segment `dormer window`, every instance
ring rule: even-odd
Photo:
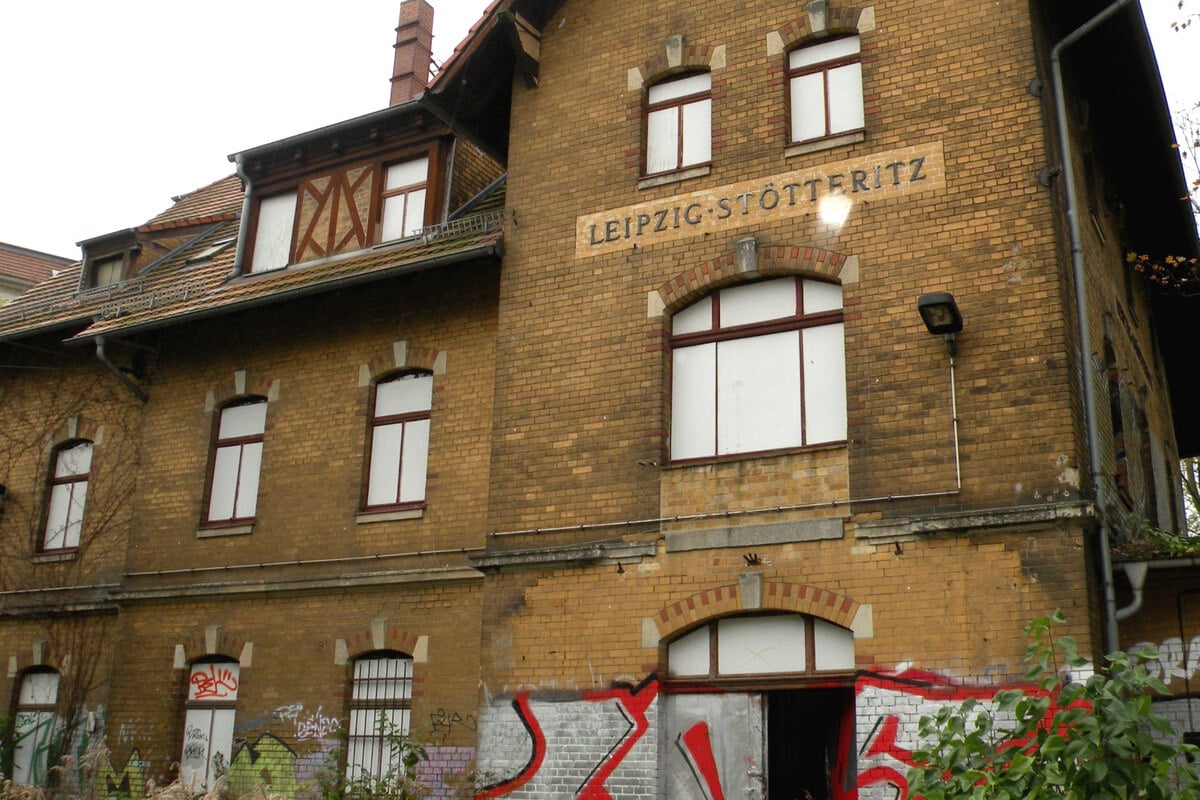
[[[126,259],[124,253],[99,259],[93,263],[91,272],[93,277],[92,286],[96,288],[118,284],[123,280],[126,263]]]
[[[379,241],[385,242],[415,236],[425,224],[427,187],[429,164],[428,156],[385,166]]]

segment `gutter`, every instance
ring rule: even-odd
[[[99,361],[132,393],[144,404],[148,401],[148,396],[145,391],[134,382],[115,364],[108,358],[105,352],[106,341],[104,335],[95,336],[96,355]]]
[[[1106,516],[1108,505],[1107,488],[1100,473],[1101,453],[1096,417],[1097,406],[1091,373],[1092,351],[1083,246],[1078,217],[1078,199],[1075,187],[1074,153],[1070,139],[1061,64],[1061,52],[1090,33],[1133,1],[1117,0],[1052,47],[1050,62],[1060,152],[1063,164],[1071,254],[1081,361],[1080,370],[1082,383],[1090,474],[1099,521],[1098,544],[1104,613],[1103,643],[1106,654],[1119,650],[1118,614],[1116,606],[1111,549],[1109,540],[1110,528]]]
[[[234,163],[236,174],[243,183],[243,202],[238,232],[234,263],[229,277],[234,277],[241,274],[244,262],[247,238],[247,229],[249,222],[252,204],[252,188],[250,179],[244,168],[243,154],[239,153],[231,157]]]

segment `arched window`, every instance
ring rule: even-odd
[[[239,682],[239,663],[226,659],[205,659],[193,663],[189,671],[184,731],[180,769],[185,785],[201,788],[212,787],[216,780],[227,773],[232,755],[235,711]]]
[[[821,41],[798,48],[789,53],[787,70],[791,111],[791,140],[795,143],[812,141],[862,130],[865,125],[860,39],[854,35]]]
[[[706,623],[671,642],[666,649],[668,677],[664,705],[666,738],[675,745],[667,750],[668,767],[667,800],[704,796],[717,785],[726,797],[777,797],[828,800],[835,794],[830,788],[851,776],[854,729],[854,642],[850,631],[820,619],[801,615],[777,613],[726,617]]]
[[[433,384],[433,374],[419,372],[398,374],[376,383],[372,408],[369,458],[364,505],[366,510],[412,507],[425,502],[425,492]]]
[[[54,450],[49,478],[48,498],[45,524],[42,541],[42,549],[46,551],[70,549],[79,546],[92,463],[93,443],[89,441],[73,441],[60,446]]]
[[[48,758],[56,734],[55,712],[60,674],[48,668],[39,668],[25,672],[21,679],[15,711],[12,783],[24,785],[44,785],[49,765]]]
[[[650,87],[647,93],[645,175],[654,175],[709,163],[712,155],[711,118],[712,112],[711,87],[711,73],[703,72],[665,80]]]
[[[787,277],[722,289],[673,315],[671,345],[673,358],[671,456],[674,461],[774,451],[845,440],[847,429],[843,332],[842,293],[839,285],[807,279]]]
[[[206,520],[210,525],[235,525],[253,522],[255,516],[266,418],[268,404],[266,398],[256,397],[229,404],[220,410],[214,439],[209,496],[207,505]]]
[[[380,651],[364,655],[354,661],[347,749],[347,779],[395,777],[403,768],[400,759],[402,754],[394,745],[396,739],[405,737],[409,733],[413,678],[413,661],[409,656],[393,651]]]

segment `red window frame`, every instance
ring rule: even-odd
[[[228,403],[220,408],[215,420],[209,470],[208,486],[204,506],[204,526],[209,527],[224,527],[251,524],[256,519],[257,495],[261,474],[261,449],[259,453],[259,463],[254,482],[255,490],[255,513],[238,517],[237,512],[242,495],[245,460],[245,448],[250,445],[263,444],[265,440],[265,423],[267,398],[255,396]],[[230,517],[213,518],[213,497],[219,475],[218,470],[221,452],[236,449],[238,453],[237,466]],[[221,429],[225,414],[232,409],[261,404],[264,408],[262,429],[255,433],[238,436],[221,437]]]

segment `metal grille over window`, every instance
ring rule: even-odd
[[[347,777],[351,780],[394,777],[403,768],[399,761],[401,754],[394,745],[395,738],[407,736],[409,731],[412,690],[412,659],[399,654],[388,653],[365,656],[355,661],[350,709],[347,764]]]

